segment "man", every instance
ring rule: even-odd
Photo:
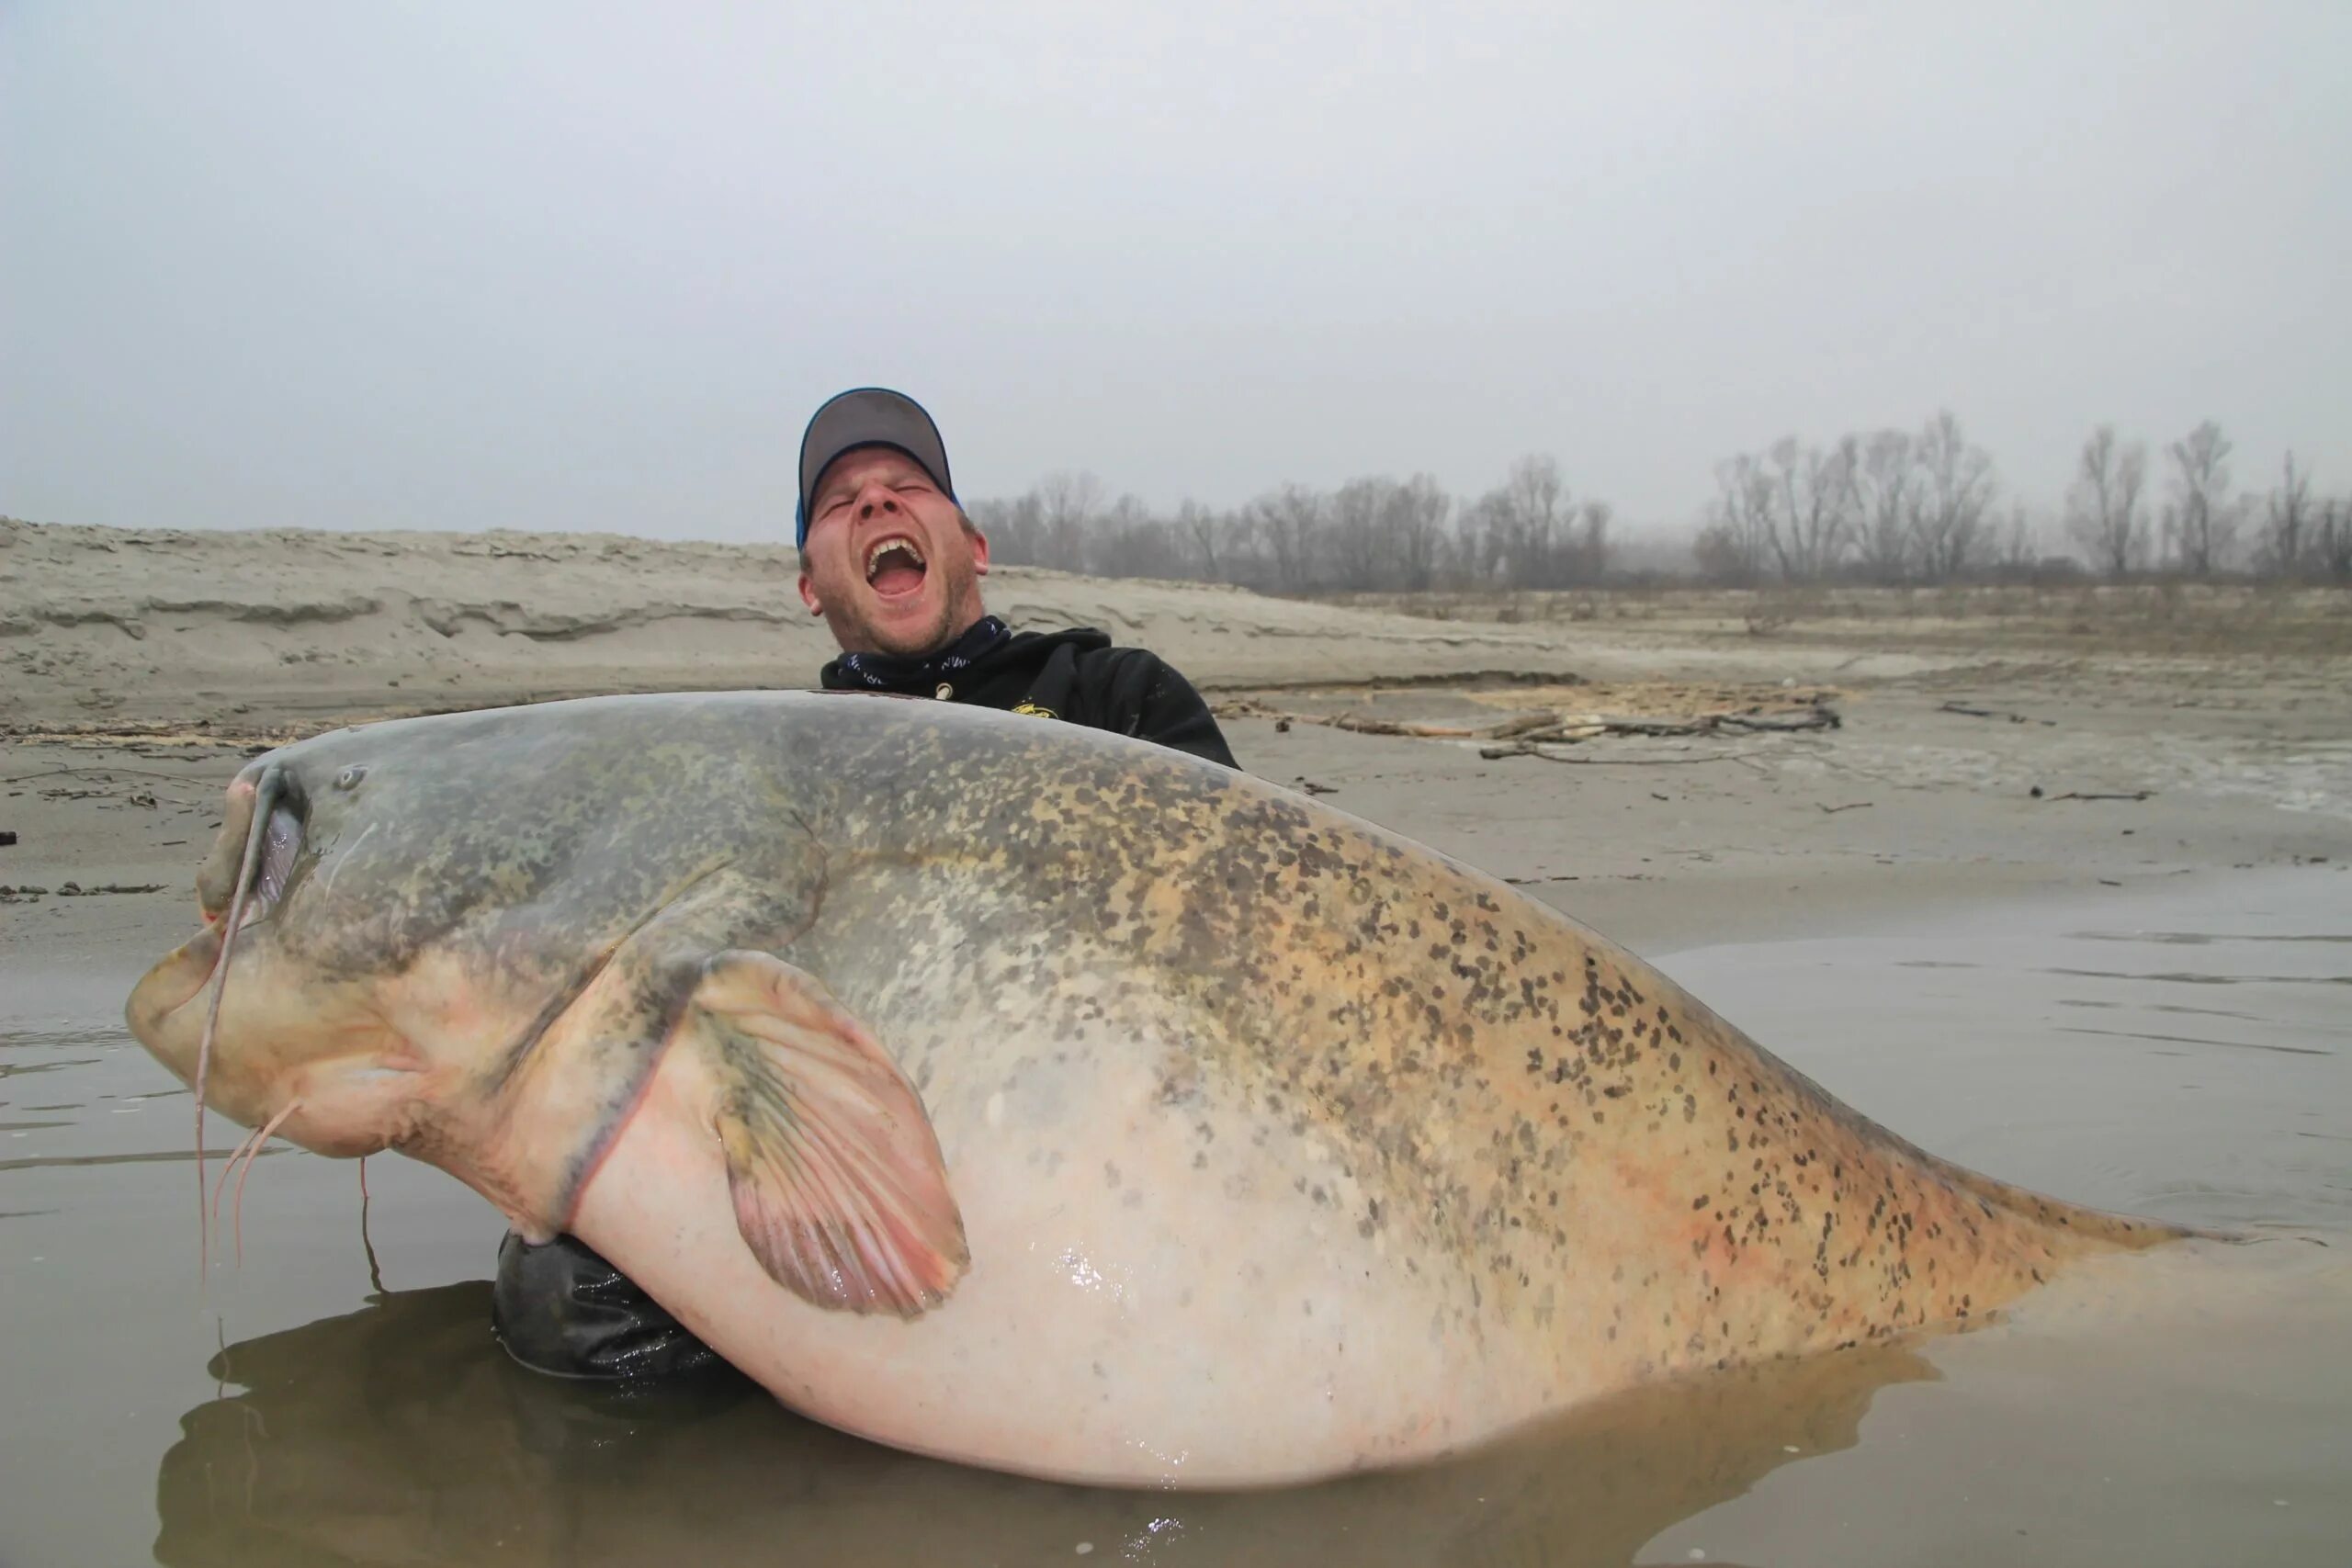
[[[822,616],[842,652],[820,673],[824,688],[913,695],[983,705],[1136,736],[1231,767],[1238,765],[1203,698],[1181,674],[1146,649],[1115,648],[1099,629],[1014,632],[984,610],[978,583],[989,570],[989,543],[956,502],[944,446],[930,415],[902,393],[867,387],[836,395],[812,416],[799,450],[797,541],[803,562],[798,592],[811,614]],[[717,1366],[717,1358],[607,1262],[569,1235],[535,1247],[510,1234],[502,1245],[493,1300],[493,1326],[508,1351],[526,1365],[559,1375],[593,1378],[671,1376]]]
[[[984,611],[978,582],[989,571],[989,545],[956,500],[944,446],[928,413],[901,393],[862,388],[841,394],[820,408],[808,425],[800,453],[799,592],[811,613],[823,617],[843,654],[820,673],[826,689],[881,691],[971,703],[1139,736],[1232,767],[1237,764],[1205,705],[1183,677],[1147,649],[1115,648],[1099,629],[1014,633]]]

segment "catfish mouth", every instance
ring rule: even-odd
[[[205,1205],[205,1119],[211,1095],[210,1066],[217,1029],[241,931],[272,914],[295,875],[302,838],[304,799],[298,782],[281,762],[271,761],[231,784],[221,835],[198,877],[198,904],[207,930],[143,978],[130,998],[126,1020],[143,1045],[191,1085],[194,1094],[194,1140],[201,1256],[208,1272],[209,1230]],[[209,994],[196,1043],[192,1073],[182,1059],[187,1031],[177,1024],[184,1014]],[[299,1098],[281,1106],[238,1152],[256,1151],[300,1104]],[[168,993],[192,976],[197,984],[176,1001],[167,1002]]]
[[[919,593],[927,579],[928,562],[920,544],[906,534],[888,534],[872,540],[866,547],[863,562],[865,581],[876,596],[886,601],[902,600]]]
[[[198,909],[207,928],[217,928],[235,905],[241,887],[244,893],[244,908],[238,923],[246,925],[272,912],[287,892],[303,846],[305,803],[291,776],[274,769],[249,783],[242,778],[230,786],[230,809],[218,840],[198,879]],[[258,856],[248,868],[246,853],[257,814],[266,811]]]
[[[291,776],[275,767],[251,778],[241,778],[230,785],[222,829],[197,879],[198,911],[204,929],[150,970],[134,988],[126,1017],[134,1035],[161,1056],[161,1035],[166,1020],[199,1000],[233,959],[232,911],[237,932],[274,915],[295,877],[304,843],[304,802]]]

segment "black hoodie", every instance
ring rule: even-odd
[[[1150,740],[1230,767],[1238,766],[1203,698],[1182,675],[1147,649],[1113,647],[1108,634],[1094,628],[1011,634],[989,616],[937,655],[917,660],[866,654],[840,658],[825,665],[820,678],[826,690],[867,690],[961,702],[1071,722]]]

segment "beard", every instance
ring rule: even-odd
[[[914,615],[891,612],[879,604],[869,586],[862,584],[834,602],[842,606],[827,615],[828,626],[844,652],[876,652],[898,658],[920,658],[944,646],[980,616],[977,575],[967,561],[950,560],[933,568],[922,592],[926,599],[937,589],[933,605]]]

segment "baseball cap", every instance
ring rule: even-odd
[[[796,545],[805,547],[815,489],[827,468],[844,454],[858,448],[876,446],[897,449],[920,465],[951,502],[956,502],[946,454],[935,423],[921,405],[904,394],[887,389],[867,387],[843,391],[826,401],[813,415],[804,434],[799,457]]]

